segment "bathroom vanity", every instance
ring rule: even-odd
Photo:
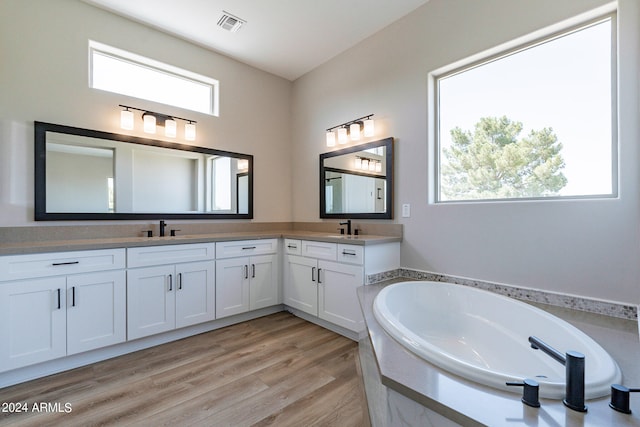
[[[286,310],[356,340],[364,333],[364,325],[355,290],[366,283],[365,276],[399,268],[399,237],[377,236],[338,236],[325,233],[287,230],[249,233],[222,233],[160,238],[117,238],[86,240],[50,241],[0,244],[0,387],[6,386],[222,327],[279,311]]]

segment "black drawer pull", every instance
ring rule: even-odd
[[[256,249],[256,246],[251,246],[247,247],[243,247],[242,250],[247,250]]]
[[[287,247],[291,249],[297,249],[297,245],[293,245],[289,244]]]
[[[342,254],[345,255],[356,256],[356,252],[354,251],[349,251],[343,250]]]
[[[79,264],[79,261],[71,261],[69,262],[64,262],[56,263],[52,263],[52,266],[56,266],[69,265]]]

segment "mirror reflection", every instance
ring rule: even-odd
[[[320,155],[320,179],[321,183],[320,198],[321,218],[379,218],[388,219],[392,218],[392,202],[393,138],[381,140]]]
[[[36,219],[44,220],[59,219],[119,219],[156,218],[252,218],[252,156],[178,144],[36,122]]]

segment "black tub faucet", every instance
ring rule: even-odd
[[[560,363],[565,365],[566,375],[566,389],[564,403],[570,409],[581,412],[586,412],[585,400],[584,396],[585,392],[585,358],[584,354],[574,351],[567,351],[564,355],[535,336],[530,336],[528,340],[533,349],[539,349]]]
[[[164,237],[165,236],[165,232],[166,224],[164,220],[160,220],[159,231],[159,235],[160,237]]]

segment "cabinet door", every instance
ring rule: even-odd
[[[66,285],[65,276],[57,277],[8,282],[0,284],[0,371],[6,371],[20,367],[45,361],[66,355],[66,318],[65,293]]]
[[[277,275],[277,255],[272,255],[256,256],[250,258],[250,301],[249,308],[253,310],[270,306],[275,305],[279,303],[279,297]]]
[[[176,327],[183,327],[216,319],[215,318],[215,292],[214,261],[199,262],[180,264],[176,265],[176,273],[177,277],[176,288]]]
[[[286,262],[284,297],[284,303],[289,306],[316,316],[318,315],[318,292],[316,279],[317,271],[317,260],[309,258],[292,255],[287,255]]]
[[[175,329],[175,269],[173,265],[168,266],[162,266],[132,269],[127,271],[127,293],[128,339],[135,339]]]
[[[364,270],[362,266],[349,265],[326,261],[318,261],[318,286],[319,292],[318,317],[356,332],[364,330],[364,322],[356,291],[356,288],[364,284]]]
[[[216,261],[216,318],[221,318],[249,311],[249,289],[250,261],[248,257],[242,258],[235,258],[220,260]]]
[[[67,354],[73,354],[126,341],[126,276],[124,270],[117,271],[101,272],[67,276]]]

